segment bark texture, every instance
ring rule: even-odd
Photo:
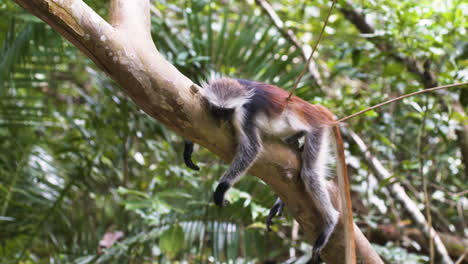
[[[228,127],[218,127],[206,110],[200,99],[199,91],[200,87],[194,83],[163,58],[154,44],[150,32],[150,0],[112,0],[110,12],[110,23],[106,22],[81,0],[15,0],[18,4],[50,25],[94,61],[96,65],[117,82],[128,95],[140,108],[178,134],[205,147],[226,161],[233,157],[235,146],[233,130]],[[301,226],[308,240],[314,241],[322,226],[318,213],[299,178],[300,154],[274,139],[266,139],[264,151],[249,172],[265,181],[284,201],[289,211]],[[343,226],[341,220],[322,254],[322,258],[328,263],[343,263],[344,257]],[[355,225],[356,252],[360,262],[367,263],[383,263],[359,229]],[[329,190],[338,208],[339,202],[336,187],[331,184]]]

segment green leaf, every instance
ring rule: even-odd
[[[378,114],[375,110],[371,110],[367,112],[366,111],[365,116],[370,117],[377,117],[378,115]]]
[[[163,232],[160,237],[159,244],[161,251],[168,255],[171,258],[175,257],[179,251],[183,248],[185,238],[184,237],[184,231],[182,227],[178,224],[174,224],[168,229]]]
[[[359,63],[361,58],[361,52],[362,54],[361,50],[357,49],[354,49],[352,52],[352,63],[353,67],[355,67],[360,64]]]

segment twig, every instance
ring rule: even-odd
[[[295,47],[301,51],[301,57],[305,63],[308,59],[308,52],[300,42],[294,33],[292,29],[287,28],[284,23],[277,14],[271,5],[267,0],[256,0],[256,2],[262,9],[267,15],[275,26],[279,33]],[[311,60],[308,65],[308,69],[313,78],[321,90],[323,83],[322,78],[318,70],[318,65]]]
[[[296,254],[296,249],[298,237],[299,231],[299,224],[297,221],[293,220],[291,232],[291,241],[292,241],[290,250],[289,251],[289,255],[290,259],[294,259],[297,257]]]
[[[377,37],[367,38],[365,39],[375,44],[378,49],[396,61],[404,65],[408,71],[414,74],[418,77],[425,88],[435,87],[439,85],[435,75],[430,69],[430,63],[421,62],[401,54],[395,47],[392,42],[385,38],[376,36]],[[340,6],[338,9],[344,14],[345,18],[355,25],[360,32],[366,34],[374,34],[376,31],[366,20],[364,15],[358,12],[354,7],[355,5],[347,0],[340,2]],[[455,130],[457,136],[457,140],[461,150],[464,167],[468,169],[468,125],[462,124]],[[453,100],[453,106],[451,110],[462,116],[466,116],[465,111],[459,100]],[[447,103],[439,97],[439,103],[445,113],[449,111]],[[468,177],[468,170],[465,169],[465,177]]]
[[[422,178],[423,185],[424,201],[427,221],[429,226],[432,226],[432,216],[430,211],[431,207],[431,203],[430,198],[428,192],[427,184],[427,179],[424,174],[424,153],[423,149],[424,131],[426,126],[426,122],[428,110],[428,101],[426,96],[425,105],[425,109],[422,122],[421,123],[419,134],[418,138],[419,138],[418,142],[419,158],[419,173]],[[428,239],[429,241],[429,253],[430,259],[429,257],[430,264],[434,264],[434,258],[435,254],[434,247],[434,241],[431,233]]]
[[[468,85],[468,81],[463,83],[453,84],[442,86],[435,87],[426,89],[411,93],[407,94],[394,98],[382,103],[372,106],[348,116],[345,117],[338,120],[338,122],[343,122],[354,117],[355,117],[364,113],[394,102],[401,100],[405,98],[424,93],[437,90],[449,88],[460,87],[466,85]]]
[[[322,37],[329,20],[329,18],[336,2],[336,0],[333,0],[325,21],[318,38],[307,61],[301,73],[297,79],[296,80],[292,90],[291,91],[287,99],[288,102],[292,96],[297,88],[297,86],[307,70],[309,64],[315,52]]]
[[[468,253],[468,247],[464,252],[459,258],[456,262],[455,264],[461,264],[465,258],[465,257]]]
[[[402,204],[411,217],[415,224],[419,227],[426,237],[433,237],[435,247],[442,259],[440,263],[448,263],[453,264],[453,262],[450,258],[446,249],[439,235],[432,226],[429,225],[423,213],[419,209],[417,204],[410,198],[401,184],[397,182],[388,185],[387,188],[395,199]],[[342,134],[350,139],[354,140],[367,163],[377,178],[382,181],[386,181],[393,176],[383,165],[380,161],[371,154],[367,145],[353,132],[343,128],[344,133]]]

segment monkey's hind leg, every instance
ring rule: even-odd
[[[306,134],[305,138],[301,173],[301,177],[305,184],[307,189],[313,200],[323,219],[324,225],[322,232],[320,233],[313,246],[312,263],[318,263],[320,251],[327,243],[338,221],[339,213],[334,207],[331,201],[326,185],[326,167],[326,158],[328,145],[326,132],[324,128],[318,128]]]
[[[193,162],[191,158],[192,152],[193,154],[194,143],[188,140],[184,139],[184,150],[183,155],[184,161],[187,167],[189,167],[189,168],[197,171],[201,169],[195,164]]]

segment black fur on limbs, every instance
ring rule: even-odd
[[[184,162],[189,168],[197,171],[201,169],[195,164],[193,162],[191,158],[191,156],[193,152],[194,147],[194,143],[188,140],[184,140],[184,150],[183,154]]]

